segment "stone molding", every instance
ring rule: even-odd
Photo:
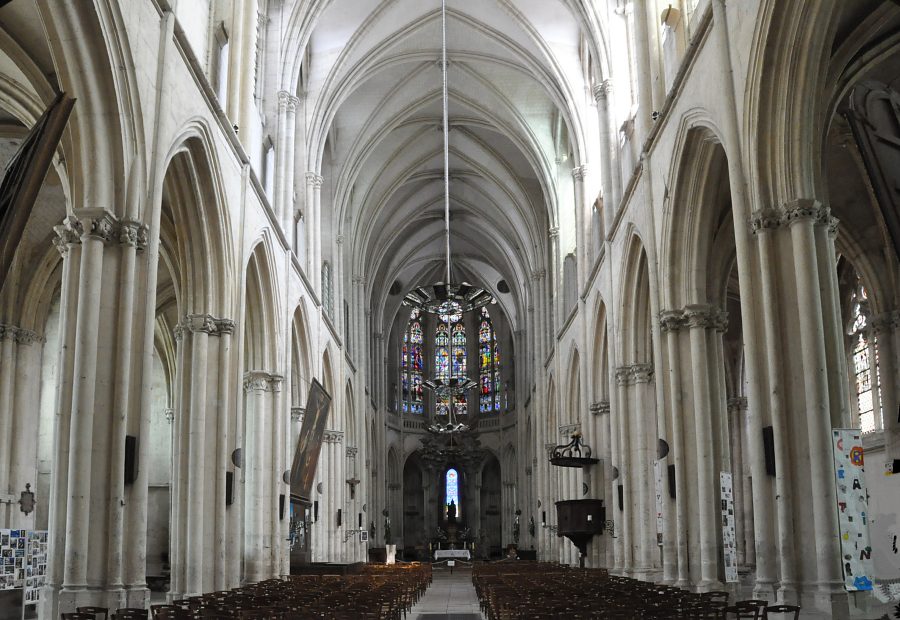
[[[245,392],[279,392],[284,377],[269,372],[255,370],[257,371],[249,371],[244,374],[243,388]]]
[[[34,331],[5,324],[0,323],[0,341],[7,340],[11,340],[20,345],[30,345],[36,342],[41,344],[46,340]]]
[[[358,448],[356,447],[347,447],[345,453],[347,458],[355,458],[358,454]]]
[[[582,181],[587,177],[589,169],[587,164],[583,164],[583,165],[572,168],[572,174],[573,178],[577,181]]]
[[[532,280],[537,281],[538,281],[544,278],[546,274],[546,270],[540,269],[542,270],[536,270],[532,272]]]
[[[813,222],[814,224],[827,226],[830,235],[836,235],[840,220],[831,216],[830,208],[813,199],[796,199],[786,202],[781,208],[767,207],[756,210],[751,214],[749,223],[752,233],[756,234],[761,231],[788,227],[793,224],[801,222]]]
[[[133,247],[140,251],[144,250],[147,246],[149,234],[149,228],[145,225],[133,220],[124,220],[119,224],[118,239],[120,244],[126,246]]]
[[[553,452],[557,446],[557,444],[555,444],[551,442],[552,443],[545,443],[544,446],[545,451],[547,454],[548,459],[551,457]]]
[[[344,434],[342,431],[326,430],[323,435],[323,441],[326,443],[333,443],[335,444],[343,442]]]
[[[324,179],[321,175],[311,172],[307,172],[305,176],[307,185],[317,189],[319,189],[323,186]]]
[[[551,239],[554,239],[559,237],[559,227],[555,226],[554,227],[550,227],[548,230],[548,234]]]
[[[302,418],[305,413],[305,408],[301,407],[291,407],[291,417],[292,421],[299,422],[303,419]]]
[[[654,374],[653,364],[633,364],[633,365],[618,367],[615,372],[616,380],[617,385],[626,386],[645,383],[649,383],[652,379]]]
[[[590,409],[590,413],[595,416],[609,415],[610,411],[610,400],[602,400],[591,404]]]
[[[172,408],[166,408],[163,412],[167,422],[170,424],[173,423],[175,416],[175,410]]]

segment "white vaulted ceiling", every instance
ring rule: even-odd
[[[311,169],[319,169],[327,177],[333,218],[345,240],[353,274],[366,274],[371,302],[385,323],[393,318],[400,296],[389,298],[386,290],[397,280],[404,289],[439,278],[443,251],[441,95],[441,0],[336,0],[302,7],[305,15],[315,15],[305,36],[303,79],[299,88],[305,99],[306,157]],[[572,203],[558,200],[560,180],[583,155],[585,121],[595,115],[582,50],[587,17],[576,13],[574,0],[449,0],[447,29],[449,68],[450,124],[451,224],[455,279],[466,279],[495,292],[498,279],[507,279],[513,291],[499,298],[514,325],[529,303],[526,285],[533,271],[546,264],[547,229],[558,225],[560,204],[569,209]]]

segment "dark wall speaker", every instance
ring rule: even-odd
[[[132,484],[136,481],[138,473],[138,439],[136,436],[126,435],[125,440],[124,475],[124,482],[126,486]]]
[[[230,471],[226,471],[225,484],[225,502],[226,506],[234,504],[234,473]]]
[[[285,515],[285,501],[286,499],[284,494],[279,494],[279,520],[283,520]]]
[[[315,500],[314,503],[313,508],[314,518],[314,522],[318,522],[319,514],[319,504],[318,500]]]
[[[624,490],[623,485],[619,484],[621,485],[617,485],[617,490],[619,510],[622,511],[624,510]]]
[[[776,466],[774,446],[774,432],[772,426],[767,426],[762,429],[765,464],[767,476],[776,476]]]
[[[358,526],[361,530],[362,526],[362,518],[363,516],[361,512],[359,513],[358,514]]]
[[[892,473],[895,474],[900,474],[900,459],[893,459],[892,468]]]
[[[668,480],[668,489],[670,498],[675,499],[676,497],[676,478],[675,465],[671,464],[667,466]]]
[[[338,507],[337,512],[337,518],[336,523],[337,527],[341,527],[342,525],[342,509]]]
[[[541,523],[543,526],[546,522],[546,511],[542,511]]]

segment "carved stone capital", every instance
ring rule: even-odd
[[[653,368],[652,364],[635,364],[630,367],[630,373],[633,378],[633,382],[637,384],[643,383],[647,383],[653,378]]]
[[[187,332],[192,333],[200,333],[215,334],[217,331],[216,320],[212,315],[206,314],[193,314],[185,316],[179,324],[183,333]]]
[[[815,223],[822,223],[827,222],[830,218],[830,210],[818,201],[813,199],[796,199],[785,204],[784,209],[784,220],[787,225],[791,225],[803,221],[811,221]]]
[[[559,234],[559,227],[555,226],[554,227],[550,227],[548,230],[548,234],[551,239],[553,239],[558,238]]]
[[[215,319],[216,334],[221,335],[232,335],[234,331],[235,327],[235,322],[232,320],[223,318]]]
[[[343,442],[344,434],[342,431],[326,430],[323,435],[323,441],[326,443],[331,443],[335,444]]]
[[[547,457],[549,458],[551,457],[554,450],[557,446],[557,444],[551,443],[545,443],[544,446],[545,452],[547,453]]]
[[[573,424],[561,425],[558,428],[560,435],[565,438],[570,438],[575,432],[580,432],[581,428],[581,423],[571,423]]]
[[[294,113],[299,102],[299,98],[298,98],[287,91],[279,91],[277,95],[278,99],[278,106],[279,112],[287,112]]]
[[[75,209],[74,214],[80,221],[84,231],[83,237],[99,240],[106,244],[110,243],[118,238],[119,223],[113,214],[102,208]]]
[[[67,216],[60,225],[53,226],[56,234],[53,240],[53,244],[62,256],[66,255],[70,245],[80,244],[83,233],[83,225],[78,219],[72,216]]]
[[[149,230],[147,226],[137,221],[125,220],[119,225],[118,238],[120,244],[136,248],[139,251],[144,250],[147,246],[149,235]]]
[[[243,386],[245,392],[276,392],[280,391],[281,385],[283,379],[280,375],[276,375],[268,372],[256,370],[245,372]]]
[[[10,340],[19,345],[30,345],[36,342],[44,342],[43,337],[31,330],[4,324],[0,324],[0,341],[5,340]]]
[[[305,414],[305,408],[301,407],[291,407],[291,420],[294,422],[301,422],[303,417]]]
[[[355,458],[358,454],[358,448],[356,447],[347,447],[345,451],[346,457],[349,458]]]
[[[323,186],[324,179],[321,175],[311,172],[307,172],[305,176],[307,185],[314,188],[319,189]]]
[[[532,272],[532,280],[537,282],[538,281],[544,278],[546,274],[546,270],[540,269],[542,270],[536,270]]]
[[[660,312],[659,316],[660,326],[663,333],[675,332],[684,328],[687,322],[683,310],[665,310]]]
[[[615,373],[615,377],[617,385],[621,386],[630,385],[631,379],[630,366],[624,366],[616,368]]]
[[[610,400],[602,400],[592,404],[590,407],[590,411],[592,415],[599,416],[608,415],[610,412]]]
[[[607,98],[612,92],[613,88],[612,82],[610,79],[606,79],[593,86],[592,91],[595,101],[599,103],[602,100]]]
[[[755,235],[759,232],[778,228],[782,225],[783,219],[783,214],[777,209],[767,207],[755,211],[751,214],[749,223],[752,231]]]
[[[684,316],[687,326],[692,329],[698,328],[703,329],[714,328],[716,325],[717,309],[711,306],[703,304],[691,304],[684,307]]]
[[[167,422],[170,424],[172,424],[174,420],[175,416],[175,412],[173,408],[166,408],[163,412]]]
[[[588,164],[584,164],[573,168],[572,172],[573,178],[577,181],[581,181],[587,176],[588,172]]]
[[[747,399],[744,397],[735,397],[727,400],[727,411],[730,413],[739,413],[746,410],[748,406]]]

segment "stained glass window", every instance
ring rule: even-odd
[[[423,385],[423,378],[422,374],[424,369],[423,356],[423,334],[420,315],[418,310],[414,309],[411,314],[407,329],[404,335],[401,358],[402,408],[404,412],[419,414],[424,413]]]
[[[455,506],[455,515],[460,517],[461,513],[459,487],[459,475],[456,469],[452,468],[447,470],[445,477],[445,487],[446,495],[445,504],[449,507],[452,502]]]
[[[860,428],[863,433],[871,432],[881,427],[881,396],[880,371],[878,363],[877,342],[871,333],[867,313],[868,300],[866,290],[860,286],[853,297],[853,321],[850,334],[854,339],[852,362],[855,384]],[[878,402],[877,412],[875,398],[876,393]]]
[[[435,333],[435,377],[447,382],[452,378],[465,377],[467,370],[467,344],[465,327],[461,315],[439,315]],[[459,415],[467,415],[467,404],[465,395],[458,395],[453,400],[454,414]],[[447,415],[451,404],[449,397],[437,398],[435,415]]]
[[[479,412],[484,413],[491,413],[500,411],[500,352],[488,310],[482,307],[481,312],[481,321],[479,331],[479,369],[480,373],[479,386],[480,395],[479,402]]]

